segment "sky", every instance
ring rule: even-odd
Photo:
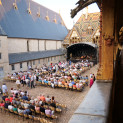
[[[65,24],[68,29],[72,29],[73,26],[80,17],[81,15],[85,13],[86,10],[85,9],[81,10],[72,20],[70,13],[72,8],[73,9],[78,5],[74,5],[79,1],[77,0],[32,0],[54,11],[58,13],[60,13],[61,16],[65,23]],[[93,4],[92,3],[89,7],[88,5],[88,12],[91,13],[95,12],[99,12],[99,9],[96,3]]]

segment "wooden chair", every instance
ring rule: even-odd
[[[34,121],[39,121],[40,119],[38,117],[34,117]]]
[[[30,120],[33,121],[34,121],[34,117],[32,115],[28,115]]]
[[[73,90],[73,87],[71,86],[69,86],[69,90]]]
[[[63,110],[64,108],[66,112],[67,110],[67,106],[64,104],[62,104],[60,105]]]
[[[56,112],[61,113],[63,111],[61,109],[57,108],[56,107]]]
[[[55,108],[51,106],[48,107],[53,111],[55,111]]]
[[[43,123],[43,118],[39,118],[40,123]]]
[[[41,116],[44,117],[45,117],[45,113],[41,112]]]
[[[70,87],[67,85],[65,85],[65,88],[68,89]]]
[[[62,85],[62,88],[65,88],[65,85]]]
[[[30,117],[26,114],[24,114],[24,118],[26,118],[26,119]]]
[[[77,90],[77,88],[75,87],[73,87],[73,90]]]
[[[18,120],[20,116],[21,118],[22,116],[24,122],[24,114],[22,113],[18,113],[19,115]]]
[[[31,109],[33,115],[35,115],[35,110]]]
[[[18,112],[16,111],[14,111],[14,114],[18,115]]]
[[[63,85],[58,85],[59,88],[63,87],[61,86]]]
[[[9,109],[5,108],[2,109],[6,112],[4,113],[8,113],[9,111]]]
[[[42,81],[42,85],[45,85],[45,82]]]
[[[82,91],[82,88],[77,88],[77,91]]]
[[[51,116],[47,114],[46,113],[46,118],[51,118]]]
[[[48,86],[51,86],[51,82],[48,82]]]
[[[47,107],[48,109],[48,105],[44,105],[45,110]]]
[[[35,112],[37,115],[41,115],[41,112],[36,110]]]
[[[54,119],[57,120],[59,118],[57,116],[53,115],[51,116],[53,120]]]

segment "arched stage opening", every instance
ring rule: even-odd
[[[82,60],[86,60],[94,62],[96,65],[98,58],[98,50],[97,45],[86,43],[76,43],[78,44],[73,44],[67,47],[67,60],[72,60],[70,61],[76,62]]]

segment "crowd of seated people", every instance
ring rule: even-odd
[[[41,112],[47,116],[48,115],[52,116],[52,114],[53,116],[56,110],[53,110],[50,108],[53,107],[55,109],[57,108],[62,109],[61,107],[57,107],[56,104],[56,102],[54,97],[53,95],[50,99],[49,95],[45,97],[43,94],[41,94],[35,98],[30,96],[29,95],[27,91],[23,91],[11,88],[11,92],[9,97],[5,92],[3,95],[1,100],[0,98],[0,106],[1,110],[3,108],[10,110],[8,111],[11,111],[24,114],[31,115],[35,112]]]
[[[43,65],[43,67],[39,68],[37,68],[22,72],[23,71],[15,73],[10,76],[10,74],[8,74],[7,78],[15,78],[18,89],[20,88],[20,84],[27,85],[27,86],[32,88],[36,86],[35,85],[37,81],[47,83],[48,85],[48,83],[54,88],[56,86],[60,85],[69,86],[73,86],[74,84],[74,87],[78,88],[82,87],[83,83],[85,83],[85,80],[88,81],[88,77],[87,76],[85,77],[82,76],[82,73],[88,69],[87,65],[85,68],[86,63],[89,66],[90,63],[86,61],[87,62],[71,63],[70,66],[68,62],[60,62],[56,64],[57,63],[51,63],[49,66]]]

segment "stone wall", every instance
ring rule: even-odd
[[[8,53],[8,49],[7,36],[0,36],[0,51],[1,55],[0,64],[0,78],[7,74],[8,72],[9,66]]]
[[[49,50],[53,50],[58,49],[62,47],[61,44],[62,46],[62,41],[50,40],[42,40],[30,39],[26,39],[12,38],[8,38],[8,53],[19,53],[31,51],[40,51]]]

